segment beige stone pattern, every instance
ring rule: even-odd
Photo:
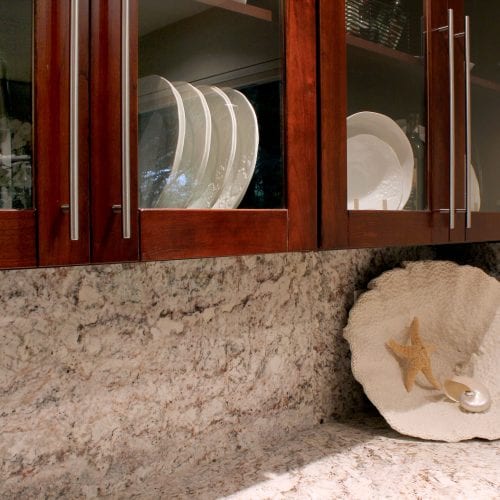
[[[432,257],[431,248],[368,250],[242,257],[141,264],[10,271],[0,272],[0,457],[0,495],[4,498],[61,497],[91,497],[99,494],[123,497],[128,483],[146,485],[153,472],[168,475],[182,468],[201,465],[276,441],[334,416],[346,416],[364,407],[364,395],[350,373],[349,349],[342,335],[355,288],[364,288],[370,279],[406,260]]]

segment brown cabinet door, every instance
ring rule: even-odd
[[[127,139],[135,135],[137,121],[136,102],[137,64],[127,59],[134,54],[133,42],[137,25],[136,2],[130,2],[130,9],[126,17],[123,11],[125,0],[91,0],[90,84],[90,148],[91,180],[90,184],[91,200],[91,260],[98,263],[103,262],[134,261],[138,259],[138,223],[136,146],[132,140],[127,148]],[[129,110],[128,121],[121,109]],[[125,60],[128,64],[123,66]]]
[[[470,105],[470,112],[464,140],[468,144],[469,160],[465,175],[465,182],[468,187],[467,196],[468,217],[466,232],[466,241],[491,241],[500,239],[500,171],[499,167],[500,149],[500,128],[498,120],[500,113],[500,36],[498,30],[498,21],[500,14],[500,4],[493,0],[479,1],[461,0],[459,3],[461,7],[460,14],[463,18],[468,15],[469,25],[470,64],[466,68],[470,76]]]
[[[341,2],[319,1],[321,100],[321,247],[328,248],[444,243],[458,235],[463,238],[464,213],[455,209],[453,222],[450,216],[450,204],[460,198],[463,186],[453,184],[453,197],[450,185],[458,167],[451,168],[451,88],[448,34],[448,6],[446,0],[346,0]]]
[[[316,74],[316,10],[314,1],[249,0],[245,2],[202,0],[175,1],[130,0],[131,43],[130,66],[137,76],[134,99],[138,106],[133,117],[138,126],[131,129],[130,139],[138,164],[141,258],[145,260],[228,255],[313,249],[317,247]]]
[[[34,0],[34,33],[35,69],[34,76],[36,186],[36,205],[38,217],[38,236],[39,262],[40,266],[77,264],[89,262],[89,211],[88,182],[89,178],[88,135],[88,43],[89,4],[87,0],[56,2],[48,0]]]

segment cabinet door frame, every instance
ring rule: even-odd
[[[27,268],[36,267],[37,263],[36,234],[36,213],[34,209],[28,210],[0,210],[0,269],[19,268]]]
[[[347,42],[345,18],[345,1],[335,2],[328,0],[319,0],[319,15],[320,63],[321,135],[321,214],[320,247],[324,249],[416,245],[450,242],[449,215],[444,209],[449,206],[449,138],[446,134],[449,129],[449,84],[449,75],[445,75],[445,80],[440,79],[440,71],[447,71],[447,56],[444,50],[447,46],[439,42],[439,37],[443,38],[443,33],[434,30],[443,25],[439,12],[446,17],[447,8],[446,0],[423,0],[427,32],[432,34],[427,38],[426,59],[427,126],[428,133],[427,168],[430,178],[428,190],[430,210],[426,211],[353,211],[347,210]],[[464,216],[458,213],[455,233],[462,235]],[[429,125],[437,120],[446,124],[444,129]]]
[[[206,210],[140,209],[140,243],[142,260],[156,260],[280,252],[313,250],[317,248],[318,209],[317,204],[317,112],[316,87],[316,0],[284,0],[284,82],[284,141],[287,208],[274,210]],[[137,0],[131,0],[132,12],[137,12]],[[138,57],[135,53],[130,60],[136,62]],[[137,23],[137,17],[130,16],[133,23]],[[137,44],[131,42],[131,46],[137,51]],[[131,30],[137,34],[137,26]],[[136,142],[136,138],[132,137],[131,142]]]

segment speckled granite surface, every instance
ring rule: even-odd
[[[292,500],[371,499],[457,499],[491,500],[500,498],[500,442],[471,441],[451,444],[420,441],[403,437],[388,428],[386,423],[378,417],[366,417],[347,423],[329,423],[288,435],[280,440],[228,455],[204,465],[181,467],[172,473],[166,463],[151,464],[127,476],[109,488],[109,483],[89,484],[82,488],[75,484],[65,486],[64,481],[46,484],[42,494],[52,498],[100,497],[113,498],[212,500],[225,498],[236,500],[265,500],[288,499]],[[29,492],[38,497],[34,489]]]
[[[405,438],[388,429],[386,423],[378,417],[361,419],[348,423],[330,423],[301,432],[271,446],[265,446],[201,467],[189,469],[170,477],[156,471],[142,484],[130,483],[123,493],[130,497],[209,500],[219,498],[246,500],[273,499],[317,500],[344,499],[399,499],[403,498],[448,499],[500,499],[500,442],[472,441],[452,444],[427,442]]]
[[[0,458],[0,496],[7,498],[50,496],[77,497],[120,493],[129,481],[147,481],[153,471],[168,475],[185,467],[201,465],[272,442],[335,416],[352,414],[363,406],[363,395],[350,374],[349,353],[341,334],[355,289],[364,287],[371,278],[405,260],[433,257],[434,249],[404,249],[343,251],[129,265],[0,272]]]

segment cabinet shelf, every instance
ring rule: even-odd
[[[347,34],[346,38],[348,47],[352,50],[354,55],[361,60],[369,57],[371,62],[374,62],[373,58],[376,57],[376,62],[388,65],[394,68],[396,66],[400,67],[403,66],[417,70],[422,69],[423,61],[422,57],[412,55],[408,53],[393,49],[372,41],[366,40],[355,35]],[[472,76],[471,81],[473,86],[496,92],[500,94],[500,83],[477,76]]]
[[[373,56],[377,57],[377,63],[384,63],[393,67],[395,66],[402,67],[412,68],[419,72],[423,67],[423,58],[404,52],[390,48],[375,42],[369,41],[354,35],[347,34],[346,39],[347,45],[359,58],[368,57],[373,61]]]
[[[471,82],[474,87],[478,87],[487,90],[500,94],[500,83],[494,82],[494,81],[483,78],[476,76],[472,76],[471,78]]]

